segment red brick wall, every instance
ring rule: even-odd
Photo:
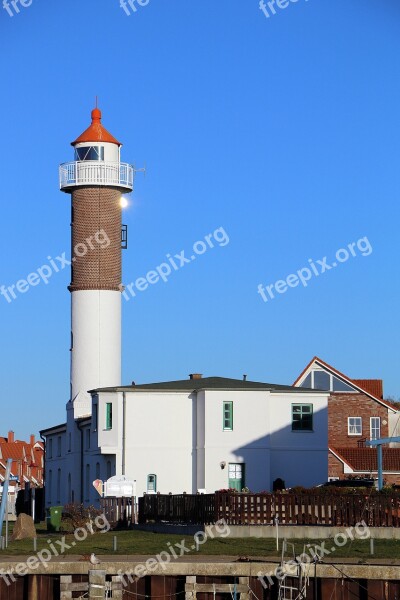
[[[344,467],[343,463],[336,458],[331,452],[329,452],[328,457],[328,476],[331,477],[339,477],[340,479],[344,479],[345,477],[343,471]]]
[[[357,447],[357,442],[364,438],[370,439],[370,417],[381,417],[381,437],[388,437],[388,409],[370,398],[366,395],[359,393],[331,393],[328,404],[328,435],[329,445],[334,448],[347,447]],[[348,417],[362,417],[362,435],[358,436],[352,435],[348,436]]]

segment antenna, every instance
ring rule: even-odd
[[[97,95],[95,96],[96,108],[98,108],[98,96]]]

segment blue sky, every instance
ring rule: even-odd
[[[124,254],[124,283],[132,282],[183,249],[190,257],[193,244],[223,226],[230,243],[208,251],[170,277],[123,303],[123,381],[145,382],[184,378],[191,372],[266,381],[290,384],[315,354],[354,378],[384,378],[386,396],[399,397],[399,253],[398,234],[400,178],[399,115],[400,80],[398,71],[400,6],[397,0],[299,0],[266,19],[255,0],[152,0],[128,17],[117,0],[35,0],[12,17],[0,7],[1,89],[1,155],[0,285],[11,285],[70,248],[69,197],[58,191],[58,164],[73,158],[70,144],[89,124],[96,93],[106,127],[123,142],[123,160],[147,167],[146,177],[138,174],[132,202],[123,217],[129,228],[129,249]],[[21,437],[64,420],[69,390],[69,342],[70,322],[69,273],[66,269],[9,303],[0,296],[2,435],[11,427]],[[336,251],[366,236],[373,251],[364,256],[359,252],[338,266],[264,302],[256,287],[268,286],[327,256],[332,264]]]

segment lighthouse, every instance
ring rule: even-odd
[[[71,144],[74,149],[74,160],[61,165],[59,170],[60,180],[60,189],[71,196],[71,281],[69,287],[71,294],[71,375],[70,406],[73,410],[73,419],[79,419],[91,414],[91,398],[88,390],[100,387],[117,386],[121,384],[121,327],[122,249],[126,240],[126,230],[121,223],[122,195],[133,191],[134,167],[121,161],[121,143],[102,126],[102,113],[97,107],[91,112],[92,124]]]

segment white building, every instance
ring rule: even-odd
[[[309,486],[327,481],[328,472],[328,432],[327,409],[328,393],[304,390],[292,387],[215,377],[203,378],[192,376],[188,380],[100,389],[92,392],[92,417],[79,422],[82,432],[81,472],[83,496],[79,498],[74,494],[74,500],[95,503],[99,498],[91,483],[96,479],[106,480],[112,475],[123,475],[136,481],[138,494],[159,492],[164,493],[194,493],[201,489],[210,492],[220,489],[247,487],[256,492],[270,490],[275,479],[281,477],[290,488],[297,485]],[[65,456],[47,457],[47,505],[72,501],[72,489],[57,481],[70,481],[70,474],[65,472]],[[53,447],[63,446],[66,430],[58,429],[46,430],[48,445],[53,438]]]
[[[71,237],[73,252],[71,272],[71,394],[68,402],[66,423],[40,432],[46,439],[46,506],[75,502],[94,503],[100,499],[92,484],[95,480],[124,475],[137,481],[138,494],[153,492],[176,493],[248,487],[253,491],[271,490],[273,479],[282,478],[287,486],[316,484],[327,480],[328,440],[327,405],[328,393],[300,388],[213,377],[203,379],[198,374],[184,381],[121,387],[121,331],[122,253],[126,230],[121,223],[120,196],[133,190],[134,167],[121,161],[120,143],[101,125],[101,112],[97,108],[92,111],[92,125],[72,143],[75,151],[74,161],[60,166],[60,189],[71,196]]]

